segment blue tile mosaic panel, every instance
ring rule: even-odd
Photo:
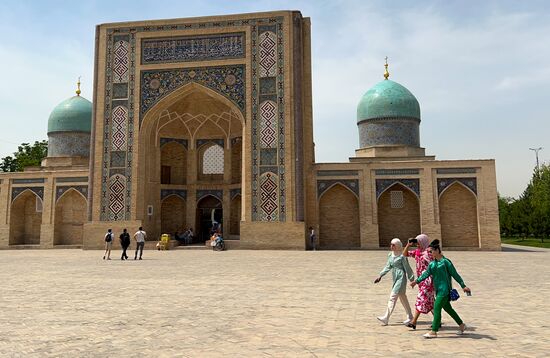
[[[175,195],[185,200],[187,200],[187,190],[183,189],[161,189],[160,196],[161,201],[168,197],[168,196]]]
[[[378,200],[381,194],[387,189],[395,184],[400,184],[404,186],[409,189],[417,195],[417,197],[420,197],[420,183],[419,179],[376,179],[376,195]]]
[[[232,101],[242,112],[244,117],[246,103],[245,96],[245,65],[233,65],[231,66],[203,67],[180,69],[157,70],[145,71],[141,71],[141,87],[140,122],[147,111],[163,98],[175,90],[186,84],[193,82],[197,83],[211,89]]]
[[[443,192],[443,191],[456,182],[458,182],[462,184],[468,188],[477,196],[477,178],[473,177],[471,178],[438,178],[437,183],[438,195],[440,196]]]
[[[31,191],[35,194],[41,199],[43,200],[44,192],[44,188],[42,187],[13,187],[12,190],[11,201],[13,202],[16,198],[16,197],[22,193],[26,190],[30,190]]]
[[[71,189],[73,189],[77,191],[83,195],[86,200],[87,200],[88,196],[88,186],[86,185],[71,185],[67,186],[57,186],[56,189],[56,203],[62,195],[66,192]]]
[[[221,201],[223,202],[223,190],[197,190],[196,194],[196,198],[197,202],[209,195],[215,197]]]
[[[340,184],[349,189],[359,198],[359,179],[334,179],[332,180],[317,180],[317,197],[320,198],[323,193],[332,187],[336,184]]]
[[[164,38],[144,39],[142,41],[141,48],[142,54],[141,58],[142,64],[195,61],[245,58],[245,33],[240,33],[214,34],[207,35]]]

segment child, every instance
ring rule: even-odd
[[[382,316],[377,318],[384,326],[388,324],[389,319],[395,307],[397,299],[399,298],[405,310],[407,317],[403,324],[407,325],[413,318],[410,306],[406,294],[407,279],[412,282],[414,281],[414,275],[406,257],[402,256],[403,247],[401,241],[397,238],[393,238],[390,246],[391,252],[388,256],[387,264],[380,273],[378,278],[375,279],[374,283],[378,283],[384,275],[388,273],[391,270],[392,271],[393,285],[385,314]]]

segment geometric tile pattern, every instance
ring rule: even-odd
[[[129,68],[129,43],[126,41],[120,40],[115,43],[114,48],[113,73],[114,79],[114,83],[121,83],[128,82]]]
[[[390,206],[392,209],[399,208],[403,208],[404,206],[404,200],[403,191],[392,191],[394,190],[390,191]]]
[[[375,175],[379,176],[394,175],[418,175],[419,173],[419,169],[376,169],[375,171]]]
[[[317,176],[356,176],[358,175],[358,171],[356,170],[320,170],[316,172]]]
[[[141,48],[142,52],[141,60],[143,64],[154,63],[179,62],[209,60],[241,58],[245,56],[245,33],[232,33],[230,34],[218,34],[172,38],[148,39],[143,39]]]
[[[276,174],[269,172],[262,175],[260,179],[260,213],[261,221],[277,221],[278,217],[278,198],[277,185],[278,179]]]
[[[317,180],[317,197],[320,198],[323,193],[334,186],[334,185],[339,184],[347,188],[355,194],[359,199],[359,181],[356,179],[334,179],[332,180]]]
[[[62,195],[66,192],[71,189],[73,189],[77,191],[83,195],[86,200],[88,199],[88,186],[86,185],[71,185],[67,186],[57,186],[56,189],[56,203]]]
[[[215,144],[206,149],[204,152],[202,160],[203,167],[202,168],[202,174],[224,174],[224,150],[220,145]]]
[[[179,143],[180,144],[187,149],[188,149],[188,142],[186,139],[170,138],[160,138],[160,145],[161,147],[168,143],[173,142]]]
[[[477,178],[472,177],[470,178],[438,178],[437,183],[438,195],[440,196],[444,190],[454,183],[458,182],[462,184],[468,188],[477,196]]]
[[[277,60],[277,36],[272,31],[266,31],[261,33],[259,37],[260,38],[259,47],[259,61],[260,77],[272,77],[276,76],[277,72],[277,66],[276,68]]]
[[[23,184],[40,183],[44,183],[46,179],[42,178],[30,178],[28,179],[12,179],[11,182],[13,184]]]
[[[12,190],[11,201],[13,202],[15,198],[23,192],[27,190],[29,190],[36,194],[39,198],[43,200],[44,194],[44,188],[42,187],[13,187]]]
[[[114,221],[125,220],[125,215],[124,211],[125,207],[125,194],[126,178],[120,174],[116,174],[110,178],[109,183],[109,220]]]
[[[230,200],[234,199],[236,196],[240,196],[241,194],[241,188],[238,188],[234,189],[230,189]]]
[[[277,105],[272,101],[268,101],[261,102],[260,107],[260,116],[261,120],[260,129],[260,138],[261,148],[277,148],[277,122]]]
[[[378,200],[381,194],[387,189],[393,185],[397,183],[402,185],[408,188],[420,198],[420,188],[419,179],[376,179],[376,195]]]
[[[362,148],[379,145],[404,145],[416,147],[420,146],[419,131],[419,120],[415,119],[386,119],[382,120],[370,120],[362,122],[358,126],[360,141],[360,147]]]
[[[128,110],[123,106],[118,106],[113,109],[112,117],[111,140],[111,146],[112,150],[119,151],[125,151],[127,148],[127,130],[128,125],[127,121],[128,117]]]

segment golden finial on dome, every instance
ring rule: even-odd
[[[80,97],[81,92],[80,87],[81,82],[80,81],[81,76],[79,76],[78,79],[77,86],[77,90],[75,91],[78,97],[79,95]]]
[[[386,55],[385,60],[385,68],[384,77],[386,81],[389,77],[390,73],[388,71],[388,64],[387,60],[388,58]]]

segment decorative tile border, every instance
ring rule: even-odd
[[[420,183],[419,179],[376,179],[376,195],[378,200],[381,194],[388,188],[397,183],[398,183],[408,188],[412,191],[420,198]]]
[[[174,195],[175,195],[185,200],[187,200],[187,190],[183,189],[161,189],[160,196],[161,201],[162,201],[169,196]]]
[[[232,59],[245,57],[245,43],[246,45],[245,33],[232,33],[190,36],[173,37],[167,38],[142,39],[141,49],[142,53],[141,60],[141,64],[162,63],[170,63],[194,61]]]
[[[476,168],[439,168],[435,170],[437,174],[475,174],[476,172]]]
[[[442,194],[444,190],[456,182],[460,182],[461,183],[468,188],[477,196],[477,178],[438,178],[437,181],[438,197]]]
[[[13,202],[17,197],[18,196],[26,190],[29,190],[36,194],[41,200],[43,200],[44,194],[44,187],[13,187],[12,190],[11,198],[11,202]]]
[[[26,184],[39,183],[43,183],[45,182],[45,178],[31,178],[27,179],[12,179],[12,184]]]
[[[78,182],[88,182],[89,180],[90,179],[86,176],[84,177],[61,177],[55,178],[55,179],[57,183]]]
[[[83,195],[87,202],[88,194],[88,186],[86,185],[72,185],[68,186],[57,186],[56,189],[56,203],[62,195],[66,192],[71,189],[73,189],[77,191]]]
[[[358,175],[358,171],[356,170],[318,170],[317,172],[317,176],[356,176]]]
[[[210,195],[211,196],[213,196],[217,198],[223,203],[223,190],[197,190],[196,195],[196,200],[197,202],[201,200],[203,198]]]
[[[188,142],[186,139],[170,138],[160,138],[160,145],[161,147],[168,143],[173,142],[179,143],[187,149],[188,149]]]
[[[418,175],[419,173],[419,169],[376,169],[375,171],[375,175],[379,176],[394,175]]]
[[[317,198],[319,199],[323,193],[336,184],[340,184],[350,189],[359,199],[359,183],[358,179],[351,179],[347,180],[343,179],[337,179],[333,180],[317,180]]]

